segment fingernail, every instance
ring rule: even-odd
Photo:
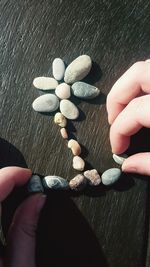
[[[46,201],[46,195],[43,194],[42,193],[37,201],[36,207],[38,214],[40,212],[44,205]]]

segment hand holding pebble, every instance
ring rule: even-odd
[[[111,126],[110,129],[110,140],[113,153],[117,154],[121,154],[129,147],[130,143],[130,137],[139,131],[143,127],[150,128],[150,68],[150,59],[145,61],[137,62],[128,69],[118,80],[114,85],[111,90],[107,97],[107,104],[108,120]],[[140,153],[133,155],[129,157],[123,162],[122,169],[125,172],[132,172],[146,175],[150,175],[150,151],[145,153]]]

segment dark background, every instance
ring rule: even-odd
[[[72,156],[65,141],[61,138],[58,127],[53,122],[53,116],[44,116],[33,111],[31,106],[34,99],[42,93],[32,87],[32,80],[37,76],[52,75],[52,62],[55,57],[61,57],[68,64],[75,58],[82,54],[89,54],[95,63],[92,72],[88,78],[89,82],[98,86],[103,94],[94,101],[76,101],[81,111],[80,120],[69,124],[70,131],[84,147],[83,155],[91,167],[95,168],[100,172],[118,165],[113,161],[109,141],[109,129],[105,104],[106,97],[113,84],[127,68],[137,61],[146,59],[150,57],[150,2],[146,0],[119,0],[92,0],[78,0],[74,1],[64,0],[10,0],[0,0],[0,137],[0,163],[1,167],[10,165],[27,166],[37,173],[44,175],[57,174],[70,180],[76,172],[72,168]],[[39,223],[37,238],[37,266],[88,266],[133,267],[150,266],[150,257],[148,244],[149,228],[149,184],[148,177],[124,175],[116,185],[108,189],[103,187],[93,190],[88,190],[81,194],[50,193]],[[132,139],[131,148],[127,153],[131,154],[140,151],[150,151],[149,130],[144,129]],[[20,202],[21,190],[13,193],[4,203],[4,228],[6,232],[13,210],[10,206],[15,208]]]

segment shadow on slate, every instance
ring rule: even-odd
[[[47,201],[42,213],[39,223],[37,238],[37,247],[36,251],[37,265],[35,266],[42,267],[56,266],[74,267],[81,266],[92,267],[90,266],[99,267],[108,266],[106,259],[102,251],[99,243],[94,234],[92,230],[83,216],[77,208],[73,201],[64,193],[58,192],[51,192],[48,196]]]
[[[103,74],[101,69],[100,67],[96,62],[92,61],[92,67],[90,72],[82,81],[89,84],[93,85],[101,79],[102,75]]]

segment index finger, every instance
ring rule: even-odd
[[[131,100],[138,96],[142,95],[146,93],[150,93],[150,62],[148,61],[142,61],[136,63],[129,68],[117,81],[112,88],[107,97],[107,101],[106,105],[108,114],[108,120],[110,124],[112,124],[117,116],[126,106]]]
[[[31,170],[19,167],[5,167],[0,170],[0,202],[4,200],[13,189],[15,186],[19,186],[23,185],[28,181],[32,174]]]

